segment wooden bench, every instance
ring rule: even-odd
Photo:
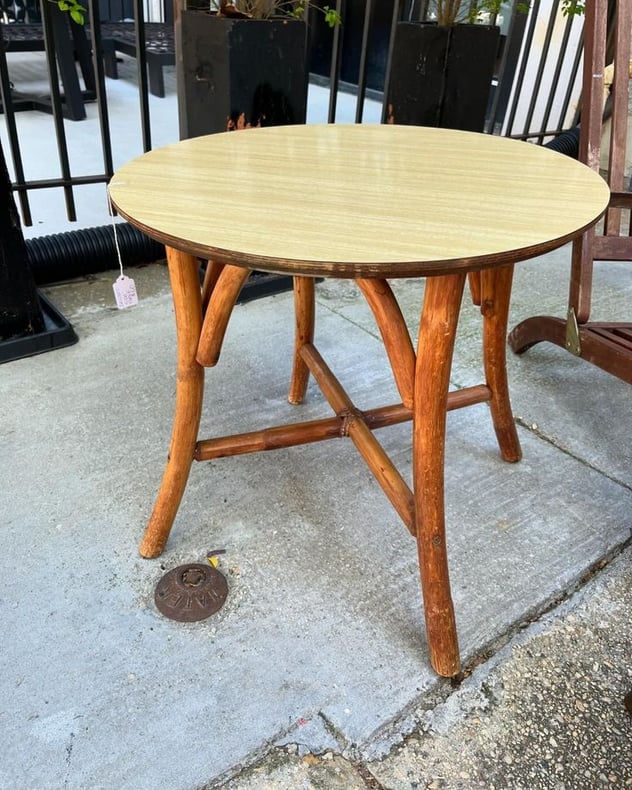
[[[145,23],[145,54],[148,70],[150,93],[158,97],[165,97],[163,67],[175,65],[175,49],[173,25],[162,23]],[[114,79],[119,78],[115,52],[121,52],[132,57],[137,57],[137,48],[135,24],[131,22],[102,22],[101,27],[102,39],[112,43],[112,47],[104,52],[105,71],[107,76]]]
[[[579,159],[595,170],[600,170],[602,149],[607,151],[607,179],[611,194],[610,204],[601,227],[589,230],[573,244],[569,297],[566,317],[534,316],[523,321],[514,328],[509,337],[509,343],[514,352],[521,353],[542,340],[551,342],[627,382],[632,384],[632,322],[590,322],[594,264],[603,261],[632,261],[632,199],[626,167],[629,116],[630,78],[632,71],[631,33],[632,21],[632,5],[629,0],[616,0],[616,23],[613,30],[608,29],[608,0],[596,0],[586,4],[585,41]],[[609,128],[603,126],[605,98],[613,108]]]
[[[83,100],[95,98],[95,82],[91,59],[91,40],[89,28],[66,23],[63,17],[64,30],[58,23],[55,29],[55,39],[61,41],[56,50],[66,103],[69,108],[68,117],[74,120],[84,119]],[[145,53],[148,70],[150,93],[158,97],[165,97],[163,66],[175,64],[175,50],[173,25],[161,23],[146,23],[144,27],[146,40]],[[115,80],[119,78],[116,56],[117,51],[136,58],[137,54],[135,23],[131,22],[102,22],[101,27],[101,48],[106,76]],[[6,52],[28,52],[45,51],[44,31],[41,23],[16,23],[2,24],[2,34]],[[15,97],[25,110],[41,104],[45,110],[50,102],[32,99],[19,95]],[[75,61],[79,62],[85,86],[83,96],[78,84],[75,65]]]
[[[84,101],[94,100],[96,93],[96,85],[91,56],[92,46],[86,28],[70,21],[68,14],[58,10],[56,6],[51,5],[50,9],[55,55],[63,88],[62,104],[64,116],[72,120],[83,120],[86,116]],[[46,50],[43,23],[32,23],[15,22],[0,24],[0,33],[5,53],[18,52],[42,52]],[[32,96],[15,91],[11,96],[14,110],[33,109],[51,112],[52,106],[50,97]],[[114,58],[113,42],[103,38],[100,45],[105,57]],[[81,90],[76,67],[79,62],[85,89]],[[2,57],[0,66],[6,70],[5,77],[9,81],[6,58]]]

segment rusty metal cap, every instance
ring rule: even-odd
[[[193,622],[205,619],[219,610],[225,602],[228,592],[227,581],[220,571],[210,565],[194,563],[176,567],[164,575],[157,584],[155,592],[155,603],[160,612],[171,619],[181,622]]]

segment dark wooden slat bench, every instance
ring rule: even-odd
[[[175,50],[173,25],[161,23],[145,23],[146,50],[150,92],[157,97],[165,97],[163,67],[167,65],[175,65]],[[104,62],[105,73],[109,78],[118,79],[116,53],[121,52],[132,57],[137,56],[135,26],[133,22],[102,22],[101,27],[101,49]],[[45,50],[43,27],[41,23],[15,23],[1,25],[6,52],[32,52]],[[87,92],[94,92],[94,79],[90,57],[89,28],[82,28],[85,44],[78,52],[75,40],[74,49],[81,68]],[[66,55],[70,60],[60,62],[60,70],[66,94],[72,94],[73,99],[79,87],[74,88],[75,76],[74,55],[70,51],[66,53],[60,50],[58,57]],[[76,35],[73,29],[73,40]]]
[[[86,29],[82,26],[70,23],[66,14],[57,13],[55,8],[51,18],[53,28],[55,53],[64,92],[63,99],[63,107],[64,115],[72,120],[81,120],[86,117],[84,101],[95,99],[96,87],[91,58],[91,44]],[[45,52],[44,30],[42,23],[28,23],[16,22],[0,25],[0,33],[5,53],[16,52]],[[17,92],[13,94],[14,102],[14,109],[37,109],[51,112],[51,102],[47,97],[31,97]],[[101,46],[105,56],[114,57],[114,43],[103,38]],[[81,91],[76,68],[78,61],[86,90]]]
[[[151,94],[160,97],[165,97],[163,67],[167,65],[175,65],[175,50],[173,26],[165,23],[145,23],[145,49],[149,80],[149,90]],[[137,54],[135,26],[133,22],[120,22],[116,23],[102,22],[101,29],[103,39],[112,42],[114,50],[135,58]],[[104,53],[105,72],[107,76],[114,79],[118,79],[118,70],[115,56],[111,49]]]
[[[595,170],[599,170],[601,149],[604,144],[609,152],[607,179],[610,189],[610,203],[602,225],[591,229],[573,243],[569,297],[566,316],[532,316],[519,323],[508,336],[512,350],[520,354],[539,342],[548,341],[567,349],[572,353],[632,385],[632,322],[596,322],[590,320],[593,292],[593,267],[601,261],[632,261],[632,198],[626,166],[630,80],[632,76],[632,6],[628,0],[615,0],[616,22],[611,32],[608,26],[609,0],[595,0],[586,4],[585,45],[579,159]],[[603,141],[604,93],[612,99],[611,128]],[[614,45],[612,55],[607,51],[610,39]]]

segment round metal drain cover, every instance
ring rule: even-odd
[[[225,577],[216,569],[210,565],[200,564],[189,564],[176,567],[164,575],[156,586],[155,595],[156,606],[163,615],[181,622],[193,622],[205,619],[219,610],[225,602],[228,592],[228,586]]]

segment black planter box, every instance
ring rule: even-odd
[[[181,139],[252,126],[270,126],[305,122],[307,97],[306,42],[306,27],[302,21],[228,19],[200,11],[183,11],[176,25],[176,62]]]
[[[471,25],[459,25],[448,27],[419,23],[399,23],[396,29],[386,106],[386,121],[391,123],[430,126],[480,132],[484,131],[485,119],[499,43],[499,29],[493,26]]]

